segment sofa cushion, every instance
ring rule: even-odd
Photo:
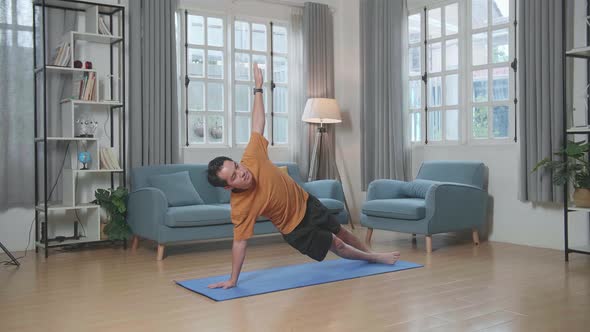
[[[215,225],[227,224],[231,224],[230,208],[228,204],[222,204],[214,205],[205,204],[201,205],[196,205],[172,207],[169,208],[166,214],[165,220],[165,224],[170,227],[189,227]]]
[[[411,220],[417,220],[425,218],[425,200],[418,198],[404,198],[402,199],[385,199],[373,200],[365,202],[362,207],[362,212],[366,215],[370,216],[387,218]]]
[[[176,206],[183,206],[199,204],[203,204],[204,202],[194,187],[190,179],[188,171],[176,172],[178,173],[156,175],[149,177],[150,186],[160,189],[165,195],[168,201],[168,205],[173,207]]]
[[[432,185],[440,182],[428,180],[422,180],[418,179],[413,181],[406,183],[403,189],[404,195],[409,198],[425,198],[428,191]]]
[[[322,204],[328,208],[329,213],[334,214],[340,213],[344,209],[344,205],[341,201],[333,199],[327,198],[318,198],[318,199]]]

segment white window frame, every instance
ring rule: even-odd
[[[251,76],[251,82],[235,80],[235,53],[266,54],[267,63],[266,75],[264,82],[264,92],[266,117],[265,136],[271,141],[269,136],[273,122],[273,117],[285,117],[289,123],[290,113],[287,99],[287,113],[275,113],[271,115],[269,106],[273,101],[273,96],[270,89],[270,77],[272,70],[270,42],[272,35],[270,27],[270,21],[276,26],[284,27],[288,30],[288,23],[284,21],[261,17],[255,17],[240,15],[230,12],[211,11],[182,8],[179,21],[181,25],[180,42],[181,79],[182,83],[181,104],[182,144],[185,148],[243,148],[248,143],[237,143],[235,132],[236,128],[235,124],[236,114],[247,114],[251,117],[251,112],[235,112],[235,93],[234,88],[236,83],[243,83],[253,89],[254,83]],[[205,120],[204,135],[204,142],[186,144],[188,118],[185,112],[187,108],[185,94],[189,91],[183,84],[188,70],[186,63],[185,44],[205,50],[204,65],[204,77],[196,77],[192,76],[192,80],[205,83],[204,94],[205,111],[193,111],[189,110],[189,114],[194,113],[206,118],[211,115],[223,116],[224,121],[222,142],[216,143],[207,142],[207,128]],[[204,21],[204,45],[198,45],[188,44],[186,24],[185,9],[188,15],[201,16],[205,18],[210,17],[222,19],[224,28],[224,37],[223,47],[216,47],[207,45],[207,20]],[[235,49],[234,21],[246,21],[250,23],[265,24],[267,31],[267,52]],[[207,82],[223,82],[224,92],[223,98],[224,112],[207,111]],[[207,77],[207,53],[209,49],[222,51],[224,57],[223,61],[224,65],[223,79],[211,79]],[[275,142],[270,148],[290,148],[290,135],[287,131],[287,142],[280,144]],[[288,53],[275,53],[275,55],[289,59]],[[275,83],[276,87],[288,87],[288,83]],[[251,106],[253,102],[251,89],[249,101]],[[250,28],[250,41],[252,41],[252,32]]]
[[[273,142],[274,147],[289,147],[289,132],[287,132],[287,142],[283,143],[274,142],[274,138],[270,137],[270,133],[274,131],[274,117],[286,118],[288,124],[289,120],[288,98],[287,101],[287,113],[276,113],[273,106],[273,113],[271,114],[269,106],[274,104],[274,95],[271,91],[271,77],[274,69],[271,55],[285,57],[289,62],[288,53],[278,53],[271,50],[271,40],[273,37],[271,24],[283,27],[288,31],[287,23],[277,20],[240,15],[232,17],[231,26],[231,59],[232,73],[231,80],[232,106],[231,110],[232,122],[232,133],[234,138],[233,143],[238,147],[245,147],[248,142],[237,142],[235,120],[238,116],[245,115],[249,115],[249,124],[248,129],[251,130],[251,109],[247,112],[240,112],[236,111],[236,104],[235,100],[236,96],[234,88],[237,84],[248,85],[251,92],[254,87],[254,80],[250,72],[250,81],[236,80],[235,61],[235,57],[236,53],[249,54],[250,66],[253,64],[252,55],[261,55],[265,56],[266,65],[263,89],[263,97],[265,109],[265,118],[266,122],[264,135],[269,142]],[[249,24],[249,33],[250,49],[237,49],[235,46],[235,22],[244,22]],[[258,24],[266,26],[266,51],[257,51],[252,49],[253,42],[252,35],[252,24]],[[288,89],[288,83],[275,83],[275,87],[284,87]],[[253,105],[253,94],[249,93],[249,105]]]
[[[197,11],[186,9],[188,15],[191,15],[204,17],[204,26],[203,45],[192,44],[188,44],[188,29],[185,28],[187,24],[183,9],[182,14],[182,31],[181,36],[183,49],[181,57],[182,65],[182,82],[188,73],[188,69],[186,66],[187,59],[185,58],[184,45],[186,44],[188,48],[198,48],[204,50],[204,54],[203,77],[188,76],[191,81],[203,82],[204,86],[203,96],[204,102],[204,111],[194,111],[188,110],[189,114],[198,114],[205,118],[203,143],[195,143],[189,142],[188,147],[230,147],[231,138],[229,135],[228,124],[231,121],[228,110],[230,106],[228,95],[228,77],[229,75],[227,47],[228,43],[228,21],[225,15],[218,13],[201,11]],[[223,95],[223,112],[208,111],[208,83],[222,83],[224,88]],[[221,19],[224,28],[223,39],[223,47],[208,46],[208,31],[207,18],[214,18]],[[208,50],[222,51],[223,57],[223,79],[212,79],[207,77],[208,69]],[[222,141],[213,143],[207,141],[207,131],[208,125],[207,118],[210,116],[222,116],[224,121],[223,130],[223,137]],[[182,110],[184,121],[188,122],[189,120],[184,111],[189,107],[186,104],[188,99],[183,95],[182,101],[183,105]],[[183,94],[184,94],[188,93],[188,89],[183,85]],[[183,132],[187,130],[186,123],[183,127]],[[188,134],[185,132],[183,138]]]
[[[488,76],[488,138],[473,138],[472,133],[473,124],[472,79],[472,34],[473,34],[471,13],[472,1],[443,1],[433,0],[431,1],[422,1],[419,7],[413,7],[408,9],[408,17],[415,14],[420,14],[421,20],[421,36],[420,43],[408,44],[408,53],[410,47],[420,46],[421,75],[426,71],[424,38],[427,38],[424,26],[428,24],[427,19],[424,14],[424,6],[427,10],[444,7],[455,2],[459,4],[459,31],[457,35],[459,47],[459,105],[457,105],[459,120],[459,139],[452,141],[433,141],[429,139],[427,146],[470,145],[493,145],[514,143],[513,136],[516,124],[514,120],[515,110],[514,104],[515,92],[515,75],[510,65],[515,57],[516,51],[514,42],[515,34],[513,22],[515,14],[514,9],[514,0],[509,0],[509,18],[507,23],[492,26],[492,15],[489,9],[494,0],[488,0],[488,19],[490,24],[485,28],[476,29],[475,31],[488,31],[488,64],[475,67],[478,68],[488,68],[509,67],[509,99],[497,102],[491,101],[493,90],[493,84],[492,77]],[[497,64],[492,64],[492,44],[491,31],[504,28],[509,28],[509,56],[508,62]],[[493,130],[493,106],[501,106],[508,105],[509,113],[508,137],[496,138],[491,137]],[[413,146],[425,145],[426,131],[426,122],[424,108],[425,97],[428,92],[424,83],[419,76],[408,76],[410,80],[421,79],[421,109],[408,109],[408,129],[411,134],[411,115],[419,112],[421,123],[420,127],[421,136],[419,141],[410,141]],[[442,49],[442,72],[434,76],[444,75],[446,49]],[[428,44],[439,41],[445,38],[444,28],[441,37],[436,39],[430,40]],[[446,133],[445,116],[443,112],[443,138]],[[441,10],[441,18],[444,25],[445,15]],[[444,103],[445,93],[443,88],[443,107],[448,108]],[[428,111],[441,109],[428,106]],[[488,75],[490,75],[492,69],[488,69]],[[409,82],[407,88],[409,99]],[[432,76],[429,72],[429,81]],[[409,65],[405,70],[409,71]]]

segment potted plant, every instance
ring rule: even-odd
[[[561,158],[555,162],[550,156],[542,160],[533,168],[532,173],[542,168],[545,168],[553,171],[553,183],[556,185],[563,185],[567,182],[573,183],[574,188],[573,201],[577,207],[590,207],[590,166],[586,158],[590,147],[589,143],[568,141],[567,147],[553,154]]]
[[[108,216],[108,220],[104,228],[104,232],[110,240],[120,240],[127,239],[132,233],[130,228],[126,221],[127,205],[128,192],[126,188],[122,187],[118,187],[117,189],[96,189],[94,204],[98,204],[107,211]]]

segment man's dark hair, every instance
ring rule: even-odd
[[[208,181],[212,186],[219,187],[224,187],[228,185],[226,181],[220,178],[217,174],[222,168],[225,161],[230,160],[228,161],[233,161],[232,159],[224,156],[216,157],[216,158],[209,162],[208,166],[207,175]]]

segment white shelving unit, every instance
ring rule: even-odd
[[[125,167],[125,44],[124,40],[125,10],[124,6],[72,0],[34,0],[34,34],[41,37],[34,37],[35,107],[35,123],[36,229],[36,249],[44,248],[46,258],[50,247],[94,242],[106,240],[101,236],[101,210],[99,205],[93,204],[95,190],[99,188],[111,188],[125,185],[126,172]],[[74,31],[68,31],[52,42],[46,31],[57,8],[78,14],[78,25]],[[95,123],[96,131],[91,135],[79,133],[76,122],[84,117],[101,117],[106,120]],[[119,167],[110,170],[102,165],[101,146],[113,149],[115,162]],[[50,156],[63,162],[55,181],[48,181],[48,160]],[[56,91],[48,86],[48,79],[64,82],[64,90],[72,91],[72,97],[53,95]],[[62,53],[61,61],[51,61],[52,57],[57,57],[55,50],[58,45],[70,45]],[[84,165],[78,161],[78,152],[88,152],[92,159]],[[58,144],[67,145],[66,155],[57,153],[54,148]],[[76,59],[83,63],[83,68],[74,68]],[[93,85],[84,86],[93,76],[95,81]],[[56,187],[61,189],[59,195],[53,194]],[[81,92],[86,88],[89,93],[83,97]],[[86,68],[86,62],[92,63],[92,67]],[[58,66],[53,63],[66,64],[68,66]],[[57,202],[53,196],[61,196]],[[104,22],[102,32],[100,20]]]

